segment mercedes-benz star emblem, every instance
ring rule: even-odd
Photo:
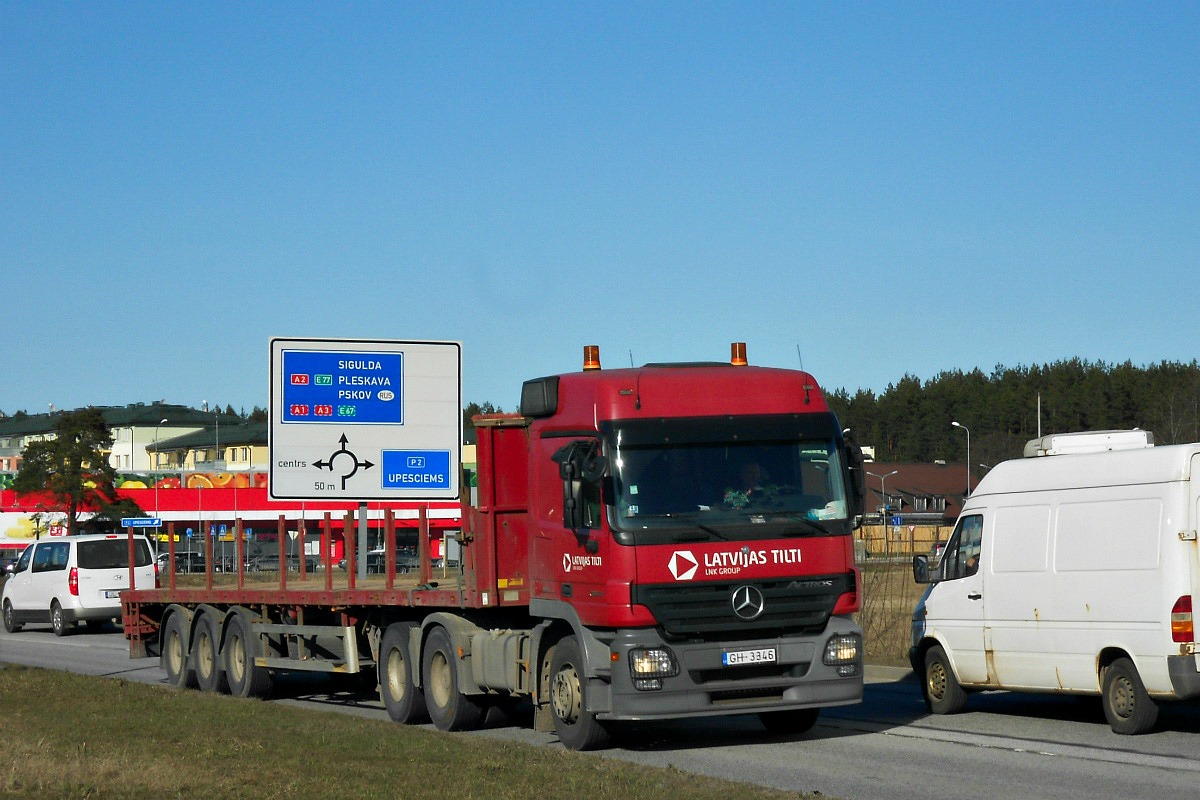
[[[736,616],[747,621],[754,620],[764,612],[765,602],[762,592],[758,588],[748,585],[744,585],[734,590],[731,599],[732,607]]]

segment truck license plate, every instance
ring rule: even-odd
[[[725,652],[721,655],[724,666],[735,666],[776,662],[776,651],[773,647],[749,650]]]

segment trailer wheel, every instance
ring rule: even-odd
[[[229,623],[223,655],[226,676],[230,693],[239,697],[264,697],[270,693],[273,683],[272,675],[269,669],[255,664],[255,658],[261,649],[258,638],[253,635],[250,622],[245,614],[235,613]]]
[[[180,613],[172,613],[160,633],[161,648],[160,663],[167,675],[167,682],[171,685],[181,688],[193,689],[197,687],[196,674],[190,663],[188,640],[185,627],[184,615]]]
[[[926,703],[930,711],[935,714],[954,714],[962,711],[966,704],[967,696],[958,681],[944,649],[939,645],[935,645],[927,651],[925,659],[925,673],[922,685],[922,692]]]
[[[1102,672],[1102,704],[1105,715],[1113,731],[1118,734],[1133,735],[1146,733],[1152,730],[1157,722],[1159,711],[1158,705],[1150,698],[1132,661],[1126,657],[1117,659]]]
[[[550,692],[550,702],[555,728],[563,745],[572,751],[583,751],[606,747],[610,740],[610,734],[588,709],[584,662],[580,645],[575,636],[569,636],[557,643],[551,655]]]
[[[423,660],[423,678],[424,696],[431,721],[438,730],[447,731],[472,730],[478,728],[484,717],[487,707],[479,699],[460,693],[455,653],[446,630],[440,626],[432,629],[427,638]]]
[[[403,622],[390,625],[385,631],[379,651],[379,682],[381,699],[391,719],[402,724],[415,724],[425,722],[430,718],[424,695],[415,685],[415,670],[410,662],[408,646],[410,631],[416,626],[412,623]]]
[[[219,640],[214,619],[209,613],[201,614],[194,628],[191,651],[199,687],[203,692],[229,693],[228,680],[221,666],[219,656]]]
[[[75,628],[75,624],[67,621],[65,613],[59,603],[56,600],[51,603],[50,614],[51,622],[55,636],[60,637],[67,635],[73,632]]]
[[[793,735],[806,733],[814,727],[819,717],[820,709],[816,708],[805,709],[765,712],[759,714],[759,719],[768,733],[775,735]]]
[[[19,632],[23,626],[15,621],[15,612],[10,601],[5,600],[3,608],[3,617],[5,630],[10,633]]]

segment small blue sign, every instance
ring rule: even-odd
[[[451,487],[450,464],[450,452],[433,450],[382,450],[382,486],[386,489],[397,489],[427,488],[446,489]]]
[[[155,518],[142,517],[138,518],[122,518],[121,522],[122,527],[131,528],[156,528],[161,527],[162,523],[161,518]]]
[[[193,536],[193,528],[189,527],[186,530],[186,534],[187,538],[192,538]]]
[[[902,525],[902,516],[898,515],[893,515],[890,519],[890,524],[895,527],[898,527]]]

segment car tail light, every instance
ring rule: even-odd
[[[69,572],[68,579],[68,584],[69,594],[73,596],[79,596],[79,583],[78,568],[72,567]]]
[[[1192,609],[1192,598],[1189,594],[1179,598],[1171,609],[1171,619],[1172,641],[1177,642],[1194,642],[1194,629]]]

